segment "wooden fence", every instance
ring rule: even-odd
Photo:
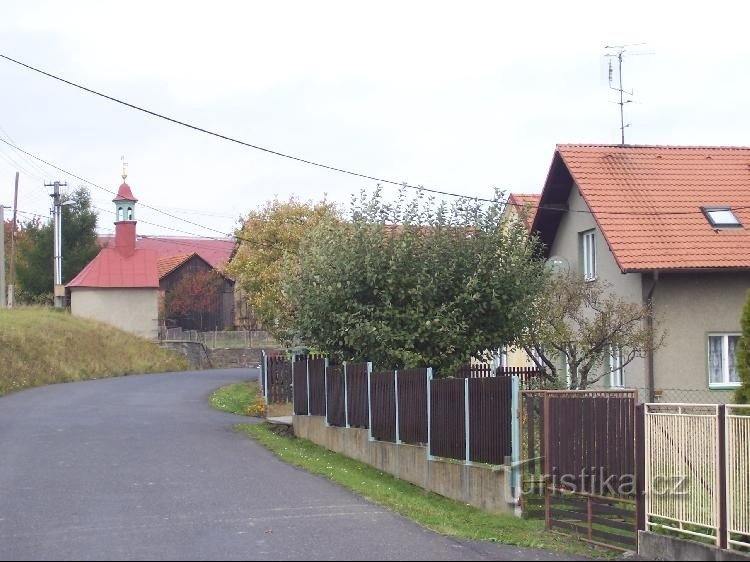
[[[572,535],[587,541],[621,549],[636,549],[640,501],[636,456],[636,391],[523,391],[522,418],[526,464],[525,469],[523,507],[527,515],[538,514],[540,510],[539,493],[543,493],[543,511],[547,528]]]

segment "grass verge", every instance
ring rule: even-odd
[[[329,479],[381,506],[388,508],[439,534],[475,540],[481,540],[519,546],[554,550],[594,558],[614,558],[617,554],[611,551],[594,547],[573,539],[546,532],[542,521],[521,519],[510,515],[494,515],[430,492],[380,471],[368,465],[330,451],[307,440],[284,437],[273,433],[266,424],[252,425],[238,424],[235,429],[255,439],[283,461]]]
[[[28,308],[0,309],[0,395],[27,388],[49,384],[102,378],[139,373],[150,373],[187,370],[189,366],[186,359],[147,340],[96,321],[71,316],[69,312],[30,307]]]
[[[228,385],[220,388],[213,392],[209,399],[210,405],[216,409],[222,411],[240,415],[247,415],[245,408],[252,404],[257,398],[259,394],[259,388],[257,382],[242,382]]]

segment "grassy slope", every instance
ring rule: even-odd
[[[379,471],[373,467],[330,451],[307,440],[282,437],[272,432],[267,425],[242,425],[235,426],[238,430],[250,436],[271,450],[281,460],[327,478],[360,495],[378,504],[393,510],[425,527],[445,535],[529,547],[543,548],[568,553],[576,557],[601,558],[612,558],[617,555],[612,551],[595,547],[568,537],[546,532],[543,521],[521,519],[510,515],[494,515],[448,498],[431,493],[409,483]]]
[[[249,382],[247,383],[238,383],[232,384],[222,387],[214,392],[210,397],[209,402],[211,406],[221,411],[232,413],[240,415],[245,415],[245,406],[250,405],[257,397],[260,390],[256,382]]]
[[[66,312],[37,308],[20,308],[11,310],[0,309],[0,395],[25,388],[54,383],[101,378],[137,373],[180,371],[188,368],[187,362],[183,357],[163,349],[151,342],[98,322],[75,317]]]

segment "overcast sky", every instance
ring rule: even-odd
[[[644,144],[750,145],[750,42],[747,29],[750,11],[748,2],[561,2],[539,3],[402,1],[286,2],[35,2],[0,2],[0,52],[75,82],[159,112],[271,149],[374,176],[470,195],[491,197],[493,187],[520,192],[540,192],[556,143],[619,143],[619,111],[616,94],[608,89],[605,45],[646,43],[625,53],[624,82],[636,95],[626,107],[626,142]],[[235,218],[274,197],[329,198],[346,206],[352,194],[375,183],[323,170],[209,137],[115,104],[0,60],[0,137],[93,182],[117,190],[123,154],[130,167],[128,181],[140,201],[225,233],[234,230]],[[0,144],[0,204],[11,205],[15,170],[21,170],[20,210],[48,216],[49,198],[43,181],[66,180],[71,188],[81,183]],[[180,235],[169,227],[208,237],[217,233],[139,207],[139,223],[139,233]],[[112,230],[111,195],[91,187],[103,231]]]

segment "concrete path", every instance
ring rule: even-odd
[[[0,560],[32,559],[255,560],[549,560],[565,558],[546,552],[449,539],[436,535],[325,480],[284,464],[247,437],[233,432],[232,425],[244,419],[212,410],[206,403],[211,391],[224,384],[258,376],[256,370],[230,370],[126,377],[37,388],[0,398]]]

